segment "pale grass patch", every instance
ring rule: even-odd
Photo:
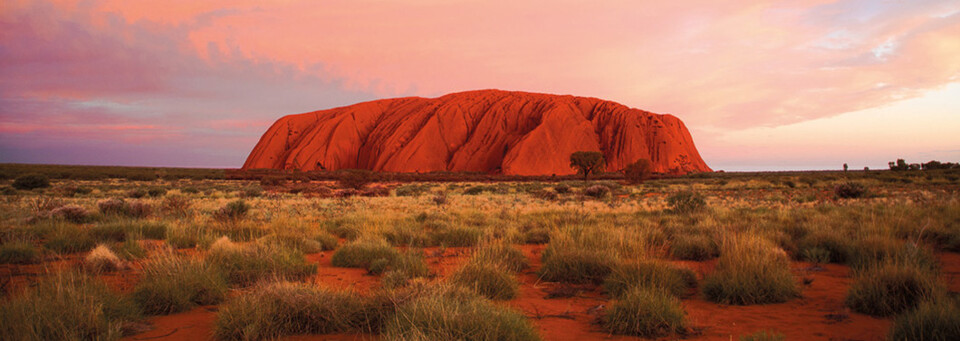
[[[110,248],[103,244],[100,244],[88,253],[88,254],[84,259],[84,266],[88,269],[94,272],[105,272],[117,270],[123,268],[123,262]]]

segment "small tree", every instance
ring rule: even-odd
[[[849,164],[845,163],[843,165],[843,171],[846,172],[848,171],[848,165]]]
[[[600,172],[605,162],[602,153],[594,151],[578,151],[571,154],[570,159],[570,166],[577,169],[578,174],[584,175],[584,180],[588,180],[590,174]]]
[[[653,172],[653,165],[651,161],[647,159],[640,159],[626,166],[622,171],[626,180],[631,183],[636,184],[640,184],[644,181],[650,178]]]

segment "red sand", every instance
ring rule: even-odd
[[[669,173],[707,172],[711,171],[701,158],[685,125],[673,115],[661,115],[627,107],[617,103],[591,98],[493,90],[482,90],[456,93],[433,99],[411,97],[381,100],[279,118],[264,134],[243,165],[243,169],[263,169],[334,170],[359,168],[391,172],[468,171],[516,175],[562,175],[576,173],[569,165],[569,156],[575,151],[601,151],[605,157],[607,171],[616,171],[639,159],[651,160],[654,172]]]

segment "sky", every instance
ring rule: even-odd
[[[911,162],[960,161],[960,1],[891,0],[731,1],[600,1],[394,0],[162,1],[87,0],[39,1],[0,1],[0,162],[238,168],[271,123],[281,116],[353,104],[373,99],[409,96],[437,97],[452,92],[490,88],[596,97],[652,112],[674,114],[686,123],[705,162],[715,170],[792,170],[885,167],[888,161],[903,157]]]

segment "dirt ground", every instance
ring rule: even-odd
[[[893,318],[877,318],[853,312],[843,306],[844,297],[852,279],[848,266],[832,264],[817,266],[802,262],[794,262],[791,267],[797,278],[804,282],[802,297],[784,303],[746,306],[722,305],[706,301],[698,294],[682,299],[691,327],[690,333],[679,337],[691,340],[729,340],[761,330],[775,330],[785,335],[788,340],[884,340]],[[520,273],[521,290],[518,298],[501,303],[523,311],[538,327],[544,340],[638,340],[642,338],[612,335],[602,330],[596,322],[609,302],[599,287],[592,285],[569,285],[540,281],[536,273],[544,245],[523,245],[522,249],[528,257],[532,267]],[[211,338],[217,306],[203,306],[184,313],[147,318],[148,331],[124,338],[124,340],[202,340]],[[308,260],[318,264],[318,274],[311,280],[329,287],[366,292],[379,286],[379,278],[368,274],[362,269],[331,267],[332,251],[307,255]],[[429,266],[440,277],[447,275],[469,256],[467,248],[447,248],[442,251],[429,247],[426,251]],[[943,253],[938,255],[943,266],[943,275],[951,291],[960,291],[960,253]],[[378,336],[361,334],[292,335],[283,340],[375,340]],[[108,284],[122,290],[128,290],[136,280],[136,268],[104,276]],[[715,261],[698,262],[676,261],[679,265],[689,267],[700,276],[711,271]],[[72,261],[68,259],[45,266],[69,266]],[[31,269],[20,269],[29,273]]]

